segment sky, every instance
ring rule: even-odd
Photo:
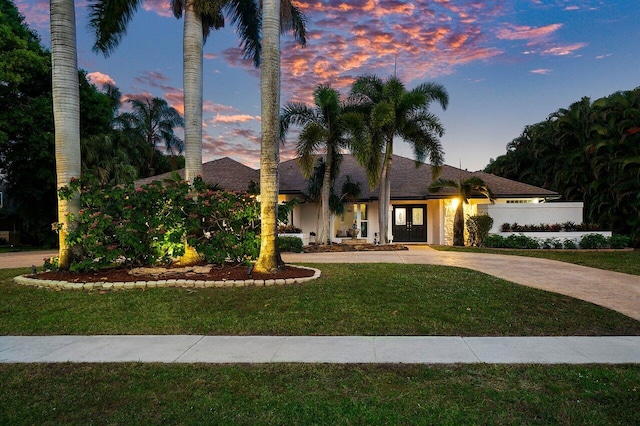
[[[352,82],[359,76],[374,74],[384,79],[396,74],[410,89],[425,81],[443,85],[449,93],[449,107],[445,110],[435,103],[430,110],[440,118],[446,132],[441,139],[446,164],[470,170],[482,170],[491,160],[505,153],[507,144],[520,135],[525,126],[545,120],[550,114],[587,96],[593,100],[640,86],[640,27],[640,0],[421,0],[410,2],[395,0],[293,0],[307,17],[307,47],[297,46],[290,34],[282,36],[282,105],[294,101],[312,103],[312,91],[320,84],[330,84],[346,98]],[[75,0],[79,65],[99,88],[107,81],[120,88],[124,100],[147,95],[162,97],[181,113],[183,109],[182,74],[182,21],[172,16],[168,0],[143,0],[118,48],[108,58],[92,51],[94,39],[88,28],[87,0]],[[226,28],[211,33],[204,47],[203,162],[227,156],[258,169],[260,149],[260,98],[259,71],[244,59],[229,19]],[[48,0],[14,0],[30,27],[38,33],[44,45],[50,47]],[[297,134],[294,129],[281,147],[281,160],[293,159]],[[412,159],[411,146],[399,140],[393,144],[395,153]]]

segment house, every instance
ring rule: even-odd
[[[392,160],[391,183],[391,204],[389,208],[389,239],[394,242],[450,245],[453,241],[453,218],[458,203],[457,194],[454,189],[445,189],[435,195],[426,190],[432,181],[431,165],[421,164],[417,168],[415,160],[395,155]],[[369,187],[365,171],[351,155],[344,155],[335,188],[340,188],[348,175],[352,181],[360,182],[362,192],[357,202],[350,203],[343,214],[332,218],[331,227],[332,241],[339,242],[349,238],[348,233],[354,224],[360,231],[358,237],[370,243],[378,240],[378,189]],[[492,215],[494,206],[508,205],[529,206],[532,212],[546,201],[559,198],[559,193],[481,172],[471,172],[444,165],[438,177],[459,180],[475,175],[484,180],[493,191],[495,198],[495,205],[479,194],[471,199],[469,205],[465,205],[465,216],[477,214],[479,205],[485,207],[484,212]],[[296,160],[281,162],[279,170],[280,194],[283,200],[304,199],[306,184]],[[314,240],[308,236],[316,230],[318,205],[310,202],[304,202],[293,210],[293,223],[304,231],[305,243]],[[503,214],[494,223],[494,229],[505,222],[527,223],[516,217]],[[582,209],[580,205],[578,217],[561,218],[560,222],[571,221],[582,222]],[[534,214],[532,225],[547,221],[547,216]]]
[[[453,217],[458,203],[457,194],[454,189],[447,189],[435,194],[429,193],[427,189],[432,180],[431,165],[421,164],[417,168],[415,160],[395,155],[392,161],[389,236],[393,242],[447,245],[452,244]],[[493,204],[483,196],[472,197],[469,205],[465,205],[465,216],[482,212],[487,213],[494,218],[494,233],[504,222],[525,224],[558,223],[569,221],[582,223],[582,203],[545,203],[560,198],[559,193],[482,172],[472,172],[445,165],[441,170],[439,177],[455,180],[465,179],[473,175],[482,178],[493,191],[496,200]],[[359,198],[347,204],[343,214],[332,216],[330,232],[334,242],[350,239],[349,235],[354,224],[359,231],[358,238],[369,243],[379,240],[377,188],[369,188],[365,171],[351,155],[344,155],[336,185],[339,190],[347,177],[361,185],[361,193]],[[290,223],[302,229],[304,243],[313,242],[319,213],[319,205],[306,197],[307,183],[295,159],[282,162],[279,167],[279,201],[283,202],[298,199],[301,203],[295,207],[290,218]],[[224,158],[203,164],[203,180],[227,190],[247,190],[250,181],[259,182],[259,172],[229,158]],[[168,173],[136,182],[140,184],[168,177]]]

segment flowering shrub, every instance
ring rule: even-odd
[[[70,222],[68,241],[75,258],[71,265],[71,270],[95,270],[117,264],[134,266],[162,264],[168,264],[185,252],[185,243],[193,247],[206,261],[219,264],[228,260],[246,263],[257,257],[259,248],[259,207],[255,199],[245,193],[235,193],[210,190],[201,178],[196,178],[192,187],[186,182],[167,181],[163,183],[156,181],[138,188],[128,185],[113,187],[97,186],[83,187],[78,180],[60,190],[60,196],[70,198],[76,191],[80,190],[81,208],[77,217],[69,216]]]

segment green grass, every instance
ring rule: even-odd
[[[10,278],[29,269],[0,271],[0,335],[111,334],[194,334],[217,335],[451,335],[474,336],[597,335],[640,335],[640,322],[613,311],[579,300],[518,285],[467,269],[428,265],[381,264],[354,265],[322,264],[322,278],[302,285],[274,287],[214,288],[171,288],[102,292],[86,292],[56,291],[16,285]]]
[[[628,250],[610,251],[582,250],[578,251],[570,250],[522,250],[496,249],[469,247],[437,246],[431,246],[435,249],[442,251],[451,251],[513,255],[541,258],[555,260],[601,269],[636,275],[640,275],[640,250],[626,251]]]
[[[14,425],[95,424],[206,424],[265,425],[271,424],[315,425],[397,425],[401,424],[490,425],[631,425],[640,423],[640,366],[509,366],[463,365],[426,366],[408,365],[250,365],[70,364],[0,364],[0,402],[0,424]]]

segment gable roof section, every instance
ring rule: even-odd
[[[431,166],[425,163],[417,163],[411,159],[394,155],[391,167],[391,199],[423,199],[446,198],[456,194],[455,190],[447,188],[436,194],[429,193],[427,188],[432,181]],[[481,172],[471,172],[446,165],[444,165],[438,177],[453,180],[465,179],[471,176],[477,176],[484,180],[494,193],[496,198],[540,197],[556,198],[560,195],[556,192]],[[340,169],[340,174],[335,185],[340,189],[348,174],[353,181],[360,182],[361,188],[361,200],[378,199],[378,188],[370,188],[365,171],[357,162],[352,155],[343,155],[343,159]],[[280,192],[284,194],[301,194],[305,192],[307,184],[298,166],[297,159],[282,162],[279,167],[280,179]]]
[[[259,171],[251,168],[228,157],[220,158],[203,164],[203,180],[210,184],[218,184],[222,189],[230,191],[246,191],[251,180],[259,184]],[[161,181],[170,177],[173,172],[170,172],[136,181],[136,185],[139,186],[150,183],[157,180]],[[185,168],[175,171],[180,175],[183,180],[185,176]]]

